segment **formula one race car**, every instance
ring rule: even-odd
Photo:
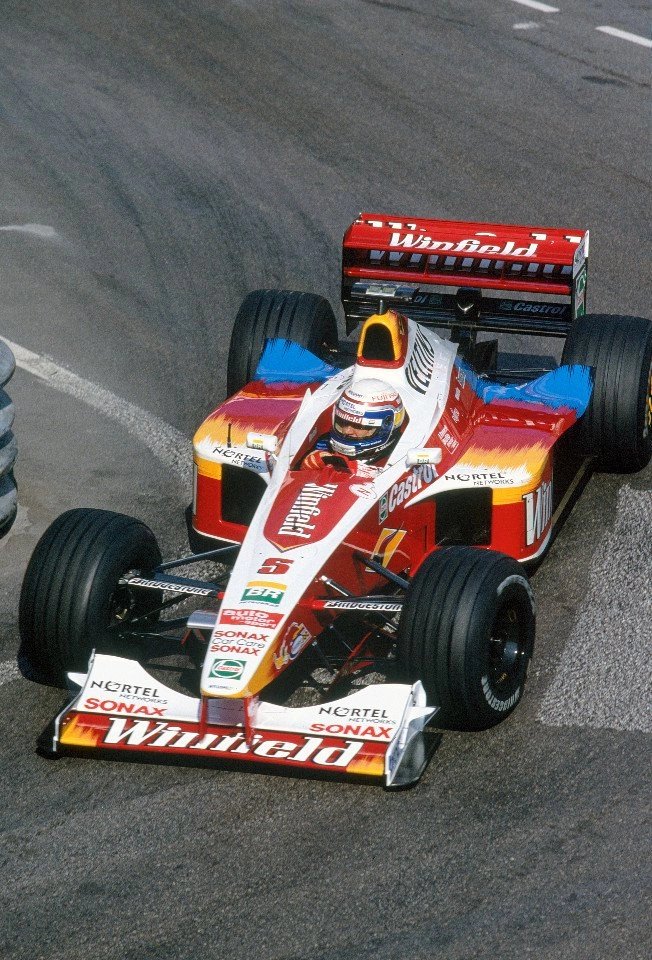
[[[313,294],[263,290],[247,295],[236,319],[227,363],[229,399],[205,420],[194,438],[193,554],[163,564],[153,533],[138,520],[98,510],[72,510],[55,521],[38,544],[27,570],[19,606],[23,651],[50,680],[70,679],[77,692],[46,732],[41,748],[51,753],[86,750],[271,764],[289,769],[374,778],[391,787],[415,782],[427,764],[431,726],[476,730],[507,718],[521,699],[534,643],[536,609],[526,570],[541,560],[591,467],[624,472],[641,470],[652,456],[652,324],[643,318],[585,314],[589,234],[572,230],[361,215],[343,237],[342,295],[348,339],[339,344],[335,317],[327,300]],[[556,368],[520,369],[499,364],[497,343],[487,332],[565,337],[562,364]],[[195,691],[167,687],[138,661],[144,643],[176,635],[197,666]],[[288,707],[287,681],[310,656],[332,671],[318,702]],[[170,573],[196,561],[216,566],[209,582]],[[192,597],[204,607],[172,620],[158,617],[162,610]],[[349,336],[362,323],[357,343]]]

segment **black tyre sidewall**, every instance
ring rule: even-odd
[[[21,591],[19,618],[22,654],[43,678],[52,682],[63,682],[67,671],[86,670],[92,648],[107,652],[122,652],[120,638],[114,633],[107,633],[110,604],[122,575],[132,569],[148,571],[161,562],[161,555],[154,534],[146,525],[130,517],[105,511],[82,508],[68,512],[57,519],[38,542],[28,566]],[[136,616],[160,605],[163,594],[159,591],[133,591]]]
[[[521,699],[534,646],[534,604],[532,591],[524,574],[514,569],[517,562],[504,558],[482,582],[476,596],[467,588],[460,604],[451,639],[449,654],[450,674],[450,689],[453,701],[463,707],[456,712],[464,719],[466,729],[484,728],[498,723],[513,711]],[[490,644],[491,628],[500,609],[507,604],[518,611],[528,650],[521,659],[518,675],[517,688],[505,698],[492,689],[489,674]]]
[[[639,470],[644,469],[652,459],[652,336],[650,336],[647,353],[643,362],[638,393],[638,402],[637,421],[643,423],[648,435],[640,435],[639,454],[634,469]]]
[[[460,594],[460,565],[465,558],[458,548],[444,548],[427,556],[414,576],[407,592],[398,628],[399,641],[398,660],[403,673],[410,681],[421,680],[427,693],[428,702],[439,707],[439,719],[456,716],[456,705],[450,688],[448,659],[449,639]]]
[[[232,395],[252,380],[268,339],[280,338],[298,343],[324,360],[326,351],[337,347],[337,323],[331,305],[326,299],[315,294],[296,291],[272,290],[257,290],[247,295],[237,314],[231,337],[227,366],[227,393]]]
[[[513,558],[488,550],[462,546],[441,548],[429,555],[416,572],[408,589],[398,629],[398,662],[403,674],[409,681],[422,680],[429,703],[440,707],[436,720],[438,725],[460,729],[482,729],[498,723],[513,711],[521,699],[534,644],[535,626],[535,611],[533,594],[523,568]],[[489,660],[492,628],[498,612],[507,604],[515,606],[522,629],[524,651],[518,675],[518,689],[506,702],[493,703],[483,686]]]
[[[18,657],[26,659],[29,664],[43,679],[54,680],[58,678],[60,670],[57,644],[47,637],[44,620],[47,612],[48,598],[51,588],[52,573],[50,568],[51,558],[59,552],[59,542],[67,540],[67,534],[78,518],[79,511],[71,510],[59,516],[50,526],[38,541],[28,564],[21,588],[19,607],[19,631],[21,642]]]
[[[652,429],[644,436],[652,361],[652,322],[640,317],[601,315],[585,315],[573,323],[562,354],[562,364],[582,364],[593,369],[593,389],[590,405],[573,430],[578,453],[595,458],[598,469],[623,473],[636,472],[644,468],[652,458]]]
[[[106,633],[110,620],[110,604],[122,576],[129,571],[149,571],[161,563],[161,554],[153,534],[147,527],[136,520],[131,525],[124,527],[118,538],[107,544],[106,551],[92,556],[89,567],[85,569],[71,611],[70,643],[64,654],[67,663],[73,664],[66,669],[85,669],[93,647],[100,652],[129,655],[129,647],[114,633]],[[162,592],[140,590],[135,592],[136,616],[159,605],[162,599]]]

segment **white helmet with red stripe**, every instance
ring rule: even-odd
[[[386,382],[376,379],[362,379],[349,386],[340,397],[333,410],[333,423],[330,435],[330,446],[334,452],[366,461],[373,461],[389,451],[398,438],[405,414],[403,403],[397,391]]]

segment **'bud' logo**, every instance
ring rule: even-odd
[[[230,679],[235,680],[241,678],[247,661],[240,660],[220,659],[214,661],[208,677],[215,678]]]

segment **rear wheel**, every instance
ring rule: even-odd
[[[264,349],[266,340],[272,338],[281,338],[294,341],[323,359],[328,359],[329,352],[338,348],[337,323],[330,303],[323,297],[310,293],[276,290],[258,290],[247,295],[237,314],[231,338],[227,369],[227,391],[230,396],[239,390],[253,378]]]
[[[429,555],[417,571],[408,588],[398,630],[398,659],[403,673],[410,682],[422,680],[430,704],[440,707],[435,721],[441,725],[461,729],[479,729],[493,726],[511,713],[521,699],[534,644],[535,614],[533,594],[523,569],[517,561],[497,552],[462,546],[440,548]]]
[[[582,454],[596,457],[599,469],[623,473],[639,471],[647,465],[652,457],[652,322],[639,317],[602,315],[586,315],[574,321],[564,347],[562,364],[582,364],[593,368],[594,384],[590,405],[574,430],[577,446]]]
[[[153,532],[140,521],[123,515],[99,510],[82,508],[65,512],[50,526],[38,543],[28,565],[21,591],[19,614],[21,653],[42,678],[56,683],[63,681],[68,670],[86,670],[92,648],[108,652],[118,652],[121,647],[117,628],[159,607],[162,600],[162,592],[138,590],[119,584],[121,577],[130,570],[150,571],[162,561],[160,551]]]

